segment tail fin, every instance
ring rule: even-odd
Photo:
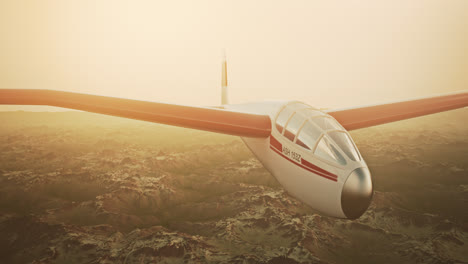
[[[221,98],[221,104],[224,105],[228,104],[228,88],[227,69],[227,64],[225,51],[223,51],[222,71],[221,86],[222,91]]]

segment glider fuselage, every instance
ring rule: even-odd
[[[264,166],[278,181],[288,193],[315,209],[327,215],[342,218],[357,218],[363,214],[369,205],[373,192],[371,177],[367,165],[359,153],[347,131],[343,128],[330,116],[314,108],[302,103],[294,101],[268,102],[234,105],[224,105],[227,110],[238,111],[269,115],[272,121],[271,135],[266,138],[260,138],[242,137],[243,141],[256,156]]]

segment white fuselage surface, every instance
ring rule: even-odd
[[[264,166],[278,181],[288,193],[317,210],[327,215],[342,218],[357,218],[364,213],[369,205],[373,192],[371,177],[367,165],[360,155],[349,134],[335,119],[319,110],[300,102],[295,101],[283,102],[285,101],[232,105],[224,105],[225,109],[260,114],[269,115],[272,121],[272,128],[270,137],[264,138],[241,137],[248,147],[257,157]]]

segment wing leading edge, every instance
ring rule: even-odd
[[[0,104],[19,105],[45,105],[72,109],[127,118],[177,126],[246,137],[269,137],[271,130],[271,121],[269,116],[236,112],[219,109],[178,105],[134,100],[69,92],[50,90],[26,89],[0,89]]]
[[[406,119],[435,113],[451,110],[468,106],[468,91],[465,91],[457,93],[416,99],[377,105],[360,107],[338,110],[330,110],[326,112],[335,118],[346,130],[353,130],[387,123]]]

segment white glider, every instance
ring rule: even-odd
[[[304,103],[296,101],[250,103],[246,104],[227,104],[227,80],[226,63],[224,59],[222,75],[222,106],[213,108],[187,106],[125,99],[51,90],[23,89],[0,89],[0,104],[21,105],[43,105],[67,108],[121,117],[227,134],[240,136],[245,143],[267,169],[290,194],[320,212],[333,217],[355,219],[361,216],[367,210],[373,195],[373,187],[371,175],[367,166],[350,136],[348,131],[435,113],[468,106],[468,91],[451,94],[383,104],[346,109],[322,111]]]

